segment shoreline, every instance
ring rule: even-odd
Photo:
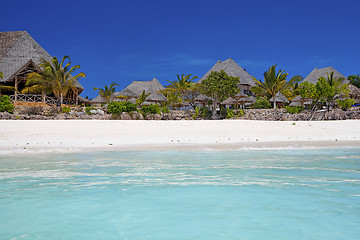
[[[0,155],[42,153],[104,151],[116,151],[187,150],[191,151],[246,150],[289,149],[355,146],[360,146],[360,120],[303,122],[305,121],[267,121],[245,120],[221,120],[217,121],[211,120],[189,121],[146,121],[138,120],[134,121],[118,120],[42,120],[14,121],[0,120]]]

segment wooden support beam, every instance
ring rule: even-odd
[[[78,104],[78,94],[79,96],[78,92],[78,88],[77,87],[75,95],[76,99],[75,102],[77,106]]]
[[[18,98],[17,94],[18,80],[17,76],[15,74],[15,79],[14,94],[14,102],[17,102],[17,98]]]

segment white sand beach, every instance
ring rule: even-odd
[[[360,146],[360,120],[299,122],[283,121],[224,120],[218,121],[118,121],[96,120],[41,120],[15,121],[1,120],[0,125],[0,154],[28,153],[48,151],[63,152],[97,150],[154,150],[177,149],[199,150],[210,149],[238,149],[300,147],[345,146]]]

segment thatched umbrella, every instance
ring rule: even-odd
[[[280,103],[289,103],[289,101],[281,92],[277,92],[279,93],[276,93],[275,98],[275,102]],[[270,102],[273,102],[273,98],[272,99],[271,97]]]
[[[107,103],[107,100],[100,95],[97,96],[97,97],[91,100],[91,104],[98,104]]]
[[[154,92],[150,94],[146,99],[146,101],[151,102],[157,103],[166,102],[167,100],[167,98],[163,96],[163,95],[159,93]]]
[[[307,105],[311,105],[312,103],[312,99],[307,98],[303,98],[299,95],[297,96],[291,100],[293,101],[288,105],[291,107],[298,106]]]
[[[246,107],[251,105],[255,103],[256,102],[256,98],[254,96],[250,96],[250,98],[249,96],[247,100],[249,101],[245,103],[244,106],[246,106]]]
[[[233,105],[237,104],[237,101],[231,97],[230,97],[226,99],[219,104],[221,105]]]
[[[143,106],[147,106],[152,105],[152,102],[146,101],[145,101],[140,105]]]
[[[201,94],[195,98],[194,101],[195,103],[199,103],[203,105],[204,107],[207,104],[209,104],[207,103],[213,100],[213,99],[209,97],[202,94]]]

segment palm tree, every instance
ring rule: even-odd
[[[351,84],[359,88],[360,88],[360,75],[358,74],[356,75],[349,75],[348,78],[349,79]]]
[[[41,64],[39,65],[43,70],[39,73],[33,72],[28,75],[28,80],[26,84],[27,86],[31,86],[34,90],[38,91],[41,90],[42,92],[51,90],[57,98],[60,98],[60,103],[63,104],[63,98],[65,97],[69,90],[74,89],[76,83],[78,79],[87,76],[82,72],[81,72],[74,76],[72,76],[76,70],[80,68],[80,65],[76,65],[71,68],[71,61],[69,56],[64,56],[60,63],[56,57],[53,57],[51,61],[47,61],[43,59]],[[67,60],[67,63],[64,62]]]
[[[191,82],[199,77],[195,76],[191,78],[190,78],[192,74],[189,74],[185,76],[185,74],[182,74],[181,77],[177,74],[177,76],[178,80],[174,81],[169,81],[171,85],[167,86],[170,88],[172,88],[174,89],[180,94],[183,101],[183,110],[185,110],[185,94],[189,89],[191,86],[193,82]]]
[[[136,99],[136,103],[139,107],[144,101],[145,103],[146,98],[150,95],[150,93],[146,94],[145,91],[145,90],[140,94],[138,99]]]
[[[104,88],[98,88],[94,87],[94,90],[97,90],[99,95],[103,97],[109,104],[112,98],[113,93],[115,92],[116,86],[118,86],[118,84],[114,83],[112,83],[109,87],[106,85],[105,84]]]
[[[273,108],[276,109],[275,95],[279,92],[280,92],[288,88],[289,88],[289,86],[293,85],[295,81],[299,81],[299,76],[296,76],[293,78],[288,82],[287,83],[286,78],[288,74],[284,70],[280,70],[276,73],[276,66],[278,65],[274,65],[269,68],[269,70],[264,73],[264,82],[258,81],[255,77],[254,79],[256,84],[257,85],[252,88],[252,91],[261,95],[265,95],[268,94],[273,100]]]

